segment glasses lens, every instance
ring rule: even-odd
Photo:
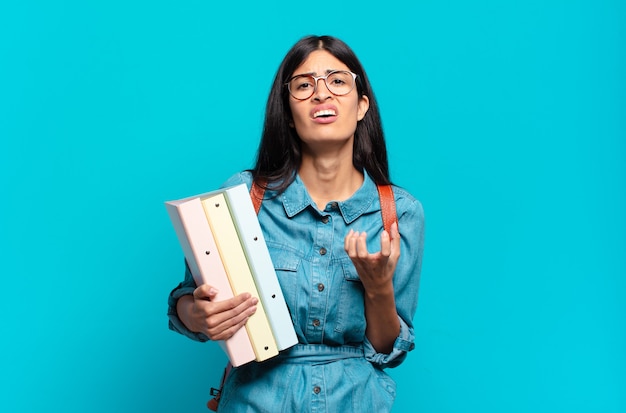
[[[351,92],[354,86],[354,78],[351,72],[343,71],[336,71],[338,72],[333,72],[328,75],[326,80],[326,84],[330,92],[336,95],[343,95],[347,94]]]
[[[315,87],[315,79],[311,76],[306,75],[302,75],[294,78],[289,82],[289,90],[294,98],[302,100],[306,99],[312,95]]]

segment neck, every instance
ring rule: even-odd
[[[333,201],[342,201],[349,198],[359,189],[363,182],[363,174],[354,168],[352,158],[352,151],[350,147],[350,151],[342,151],[334,153],[327,153],[323,155],[313,155],[304,151],[301,166],[299,170],[299,175],[313,200],[319,209],[323,210],[328,202]]]

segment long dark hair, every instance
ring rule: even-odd
[[[263,132],[257,155],[256,165],[252,171],[256,182],[266,182],[270,188],[281,192],[292,182],[301,163],[301,142],[294,128],[290,127],[292,116],[289,105],[289,93],[285,84],[294,71],[313,51],[320,50],[327,51],[342,62],[357,75],[357,91],[360,96],[366,95],[369,99],[369,108],[363,119],[357,123],[353,151],[353,166],[361,171],[365,170],[377,184],[390,184],[386,146],[379,112],[375,97],[365,72],[357,57],[347,44],[336,38],[329,36],[309,36],[301,39],[289,50],[278,69],[267,102]]]

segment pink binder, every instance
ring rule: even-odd
[[[179,241],[192,274],[197,285],[210,284],[218,290],[215,301],[221,301],[233,297],[233,292],[226,274],[199,196],[195,196],[178,200],[166,202],[166,208],[173,224]],[[246,328],[241,328],[228,340],[218,342],[227,355],[231,363],[235,367],[255,360],[255,355]]]

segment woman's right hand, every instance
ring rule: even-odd
[[[238,330],[244,326],[250,316],[255,313],[258,299],[246,292],[226,300],[217,302],[212,301],[217,293],[216,289],[209,285],[205,284],[195,288],[193,295],[187,295],[180,297],[177,306],[178,316],[188,329],[194,332],[203,333],[212,340],[225,340],[231,337]]]

